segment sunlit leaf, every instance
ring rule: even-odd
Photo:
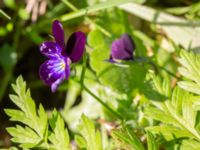
[[[177,17],[171,15],[146,6],[138,5],[139,4],[129,3],[131,4],[126,4],[119,6],[122,9],[128,12],[141,18],[154,23],[160,26],[166,33],[176,44],[180,44],[186,49],[190,46],[192,47],[190,48],[195,48],[200,47],[198,39],[200,39],[200,29],[198,25],[198,22],[195,23],[197,23],[196,26],[194,22],[191,22],[184,19]]]
[[[86,141],[86,149],[89,150],[101,150],[103,149],[102,144],[101,136],[99,131],[95,129],[94,123],[88,118],[83,114],[81,118],[81,123],[78,128],[80,133],[84,139],[85,140],[81,139],[81,144],[82,142],[81,146],[83,146],[85,142],[83,141]],[[79,145],[80,143],[80,136],[79,138]]]
[[[143,145],[136,135],[135,134],[133,128],[132,130],[127,127],[123,127],[122,129],[117,129],[113,130],[111,134],[114,139],[117,144],[118,142],[119,147],[122,148],[132,150],[144,150],[144,146]]]

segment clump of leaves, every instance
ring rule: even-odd
[[[132,150],[145,150],[143,145],[132,130],[129,128],[125,126],[124,127],[120,129],[116,129],[112,131],[112,136],[115,140],[116,144],[121,148]]]
[[[26,83],[24,82],[22,77],[21,76],[17,78],[16,82],[17,83],[12,85],[13,88],[16,94],[9,95],[12,101],[12,102],[16,104],[19,109],[5,109],[6,114],[9,116],[11,121],[16,121],[20,123],[20,125],[16,125],[16,127],[11,127],[7,128],[7,130],[12,137],[13,138],[11,140],[15,143],[19,144],[19,147],[24,148],[34,148],[53,149],[57,150],[64,149],[62,150],[67,149],[66,150],[70,149],[69,142],[69,136],[67,131],[64,126],[64,121],[56,110],[53,111],[52,116],[49,120],[42,105],[40,105],[38,110],[37,111],[36,106],[31,96],[30,90],[26,88]]]
[[[200,60],[200,56],[199,54],[195,54],[191,52],[181,51],[180,56],[179,62],[181,63],[182,67],[179,68],[179,72],[188,80],[182,81],[181,80],[178,84],[179,86],[187,91],[194,93],[199,95],[200,93],[200,65],[199,67]]]
[[[178,145],[184,149],[200,149],[200,135],[198,127],[199,123],[199,115],[197,107],[199,99],[197,95],[191,94],[194,93],[199,94],[199,72],[198,68],[200,63],[199,55],[191,53],[192,52],[181,51],[181,55],[180,62],[183,66],[179,70],[183,76],[188,80],[184,81],[180,81],[176,87],[171,91],[170,83],[166,80],[161,80],[160,78],[153,75],[152,78],[153,83],[153,87],[159,94],[164,96],[165,98],[164,100],[160,101],[156,99],[151,99],[153,106],[145,108],[145,113],[148,118],[152,118],[161,122],[163,124],[145,128],[150,132],[161,135],[163,139],[171,144],[171,146],[175,147]],[[169,147],[169,145],[165,144],[166,147]]]
[[[83,149],[92,150],[103,150],[102,142],[100,132],[97,130],[95,130],[95,126],[93,122],[88,118],[84,115],[82,115],[81,119],[81,123],[78,128],[79,128],[79,133],[80,131],[81,137],[80,135],[76,135],[75,138],[75,140],[79,147]]]

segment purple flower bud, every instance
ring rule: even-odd
[[[134,48],[135,50],[135,45],[133,41],[129,35],[128,34],[124,34],[120,37],[121,38],[112,42],[111,50],[111,54],[110,57],[109,62],[115,62],[115,60],[132,60],[134,59],[133,54]]]
[[[73,62],[77,62],[81,59],[84,52],[85,45],[86,41],[86,37],[84,33],[79,31],[72,34],[69,39],[67,43],[65,49],[64,36],[64,31],[61,23],[57,20],[56,19],[53,23],[52,28],[53,35],[55,39],[55,42],[45,42],[40,45],[40,52],[49,59],[43,63],[40,67],[39,72],[40,77],[46,85],[51,86],[51,92],[55,92],[58,86],[62,83],[64,79],[68,79],[70,75],[70,63]]]

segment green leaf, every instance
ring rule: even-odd
[[[119,92],[124,93],[131,93],[134,89],[142,86],[146,73],[147,70],[145,64],[138,62],[127,62],[122,65],[117,65],[104,61],[109,58],[110,52],[108,44],[106,43],[107,41],[105,37],[98,31],[93,31],[88,35],[89,43],[94,48],[92,52],[91,53],[90,62],[92,69],[96,72],[98,77],[103,84],[110,87]],[[95,41],[91,39],[96,39],[97,37],[99,41],[105,41],[94,46]]]
[[[200,148],[200,142],[194,140],[188,139],[190,140],[184,140],[181,142],[180,149],[183,150],[199,150]]]
[[[153,107],[152,107],[148,106],[150,107],[145,108],[145,111],[144,112],[146,117],[148,118],[152,118],[156,120],[160,121],[167,124],[167,123],[176,124],[177,122],[172,116],[165,112],[157,108]]]
[[[179,81],[178,84],[178,86],[192,93],[194,93],[200,95],[200,85],[197,84],[193,82],[187,81]]]
[[[15,1],[13,0],[3,0],[4,4],[8,7],[13,9],[14,7],[15,9],[16,4],[15,6]]]
[[[184,89],[193,93],[199,94],[200,92],[200,65],[199,67],[200,60],[200,56],[199,54],[195,54],[191,52],[187,52],[182,50],[180,53],[180,57],[179,62],[181,63],[182,67],[179,68],[179,72],[185,77],[191,81],[182,81],[178,83],[179,86]]]
[[[166,141],[170,141],[174,139],[182,138],[191,137],[190,133],[186,130],[181,129],[170,125],[159,125],[161,126],[157,126],[147,127],[146,130],[151,132],[152,134],[156,134],[160,135],[161,134],[164,138]]]
[[[42,139],[39,137],[38,136],[31,128],[27,127],[24,128],[18,125],[15,127],[13,127],[7,128],[7,131],[14,137],[11,140],[14,142],[18,143],[22,143],[20,145],[20,147],[27,148],[31,148],[36,146]]]
[[[151,107],[146,109],[146,113],[148,117],[151,117],[162,122],[167,125],[171,125],[184,131],[187,132],[188,136],[195,139],[200,140],[200,136],[198,132],[195,128],[196,123],[197,111],[198,110],[195,110],[193,105],[195,104],[195,97],[191,94],[177,87],[173,90],[172,94],[167,94],[169,90],[169,84],[164,83],[167,81],[160,82],[159,78],[154,76],[152,76],[155,87],[159,93],[164,95],[168,95],[168,99],[167,99],[163,101],[150,101],[158,108],[151,108]]]
[[[100,13],[95,21],[97,24],[104,28],[108,31],[109,31],[111,35],[107,37],[115,37],[113,36],[119,37],[123,34],[125,33],[129,33],[131,36],[131,26],[128,21],[128,14],[121,10],[116,8],[112,8],[114,9],[106,10]],[[106,25],[105,22],[108,24],[110,25],[108,26]],[[135,43],[135,40],[134,41]]]
[[[127,127],[124,127],[120,129],[116,129],[112,131],[111,136],[114,138],[115,142],[119,144],[120,148],[132,150],[144,150],[144,146],[143,145],[135,134],[133,130],[132,130]]]
[[[90,32],[87,38],[87,40],[88,44],[92,47],[97,47],[103,44],[104,46],[104,37],[99,30],[94,30]]]
[[[190,10],[191,7],[190,6],[187,6],[183,7],[174,7],[165,9],[166,12],[177,15],[182,15],[186,13]]]
[[[10,117],[10,120],[20,122],[24,124],[25,128],[21,126],[17,125],[16,129],[12,127],[7,129],[9,133],[13,136],[12,141],[20,144],[20,147],[25,148],[30,148],[40,146],[40,142],[45,139],[46,130],[47,126],[47,116],[41,104],[38,109],[40,110],[36,111],[36,107],[34,102],[32,98],[31,99],[30,91],[26,89],[26,84],[21,76],[19,76],[16,81],[16,84],[13,84],[12,86],[16,94],[14,95],[10,95],[11,100],[16,104],[19,109],[20,110],[12,109],[5,109],[6,114]]]
[[[82,149],[87,147],[87,146],[86,142],[84,138],[78,135],[75,135],[75,141],[78,146],[78,147]]]
[[[145,1],[143,0],[112,0],[102,3],[100,3],[90,6],[86,8],[80,9],[77,11],[61,16],[61,20],[64,21],[65,21],[78,17],[85,16],[83,15],[88,14],[102,10],[113,7],[126,3],[131,2],[135,2],[142,3]]]
[[[52,131],[52,133],[50,133],[49,138],[50,142],[52,143],[51,148],[58,150],[62,149],[64,150],[68,150],[70,149],[69,144],[70,144],[69,141],[69,137],[68,132],[65,128],[64,126],[64,122],[60,115],[59,114],[55,109],[52,114],[52,116],[50,120],[49,120]]]
[[[33,100],[31,97],[30,90],[26,88],[26,84],[23,80],[22,76],[19,76],[16,81],[16,84],[13,84],[12,86],[16,94],[14,95],[10,95],[11,100],[16,104],[19,109],[5,109],[6,114],[9,116],[11,121],[16,121],[21,123],[26,127],[22,127],[22,125],[18,125],[15,127],[11,127],[7,128],[7,130],[10,134],[12,137],[12,141],[18,144],[20,148],[27,149],[31,148],[38,149],[47,149],[58,150],[63,149],[68,150],[70,149],[69,145],[69,136],[67,131],[64,126],[64,122],[56,110],[53,111],[51,119],[49,121],[49,126],[47,120],[47,115],[42,105],[39,105],[39,108],[37,109]],[[50,124],[50,129],[49,127]]]
[[[81,123],[78,128],[80,133],[84,139],[84,141],[82,138],[81,141],[83,144],[85,139],[86,143],[86,149],[89,150],[101,150],[103,149],[102,144],[101,136],[99,131],[94,129],[96,128],[95,127],[93,122],[83,114],[81,118]]]
[[[147,140],[148,146],[148,150],[158,150],[158,145],[152,133],[148,131],[147,132]]]
[[[119,8],[139,17],[150,22],[152,22],[155,24],[159,25],[159,27],[163,29],[169,38],[173,40],[177,45],[181,44],[185,49],[188,49],[189,46],[191,46],[191,48],[196,48],[200,46],[198,39],[200,39],[200,27],[197,25],[200,23],[196,22],[188,21],[188,20],[170,15],[170,14],[162,12],[163,11],[157,11],[156,9],[150,8],[150,7],[132,3],[127,4],[121,5],[120,4]]]

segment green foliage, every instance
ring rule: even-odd
[[[64,21],[65,21],[78,17],[83,16],[88,13],[91,13],[96,12],[100,10],[105,10],[103,9],[109,8],[120,5],[120,4],[124,4],[130,2],[135,2],[142,3],[145,1],[143,0],[112,0],[108,1],[104,3],[99,3],[95,5],[93,5],[89,7],[81,9],[77,11],[73,12],[72,13],[61,16],[61,20]]]
[[[131,150],[143,150],[145,149],[143,145],[136,135],[135,134],[133,128],[132,130],[128,127],[124,126],[123,128],[119,129],[117,129],[113,130],[111,134],[115,141],[119,146],[119,148],[121,148]]]
[[[102,145],[100,132],[99,131],[95,131],[95,127],[93,122],[88,118],[84,115],[82,115],[81,120],[81,125],[80,123],[79,128],[78,126],[80,134],[84,137],[78,136],[77,135],[75,139],[80,148],[84,147],[88,150],[96,149],[98,150],[102,150]]]
[[[52,130],[52,132],[50,134],[48,138],[52,144],[51,148],[54,149],[58,150],[63,149],[64,149],[68,150],[69,148],[69,138],[68,131],[66,130],[64,126],[64,122],[61,117],[55,109],[52,114],[52,116],[50,120],[49,121],[50,126]]]
[[[30,148],[34,147],[40,143],[41,141],[45,139],[47,124],[47,117],[45,113],[44,109],[41,104],[37,113],[36,108],[34,101],[31,99],[30,90],[26,90],[26,84],[23,80],[21,76],[17,79],[16,84],[16,85],[13,84],[12,86],[16,94],[17,95],[10,95],[10,100],[11,98],[12,102],[16,104],[20,110],[12,109],[5,109],[6,114],[9,116],[12,121],[18,121],[27,126],[25,127],[19,126],[7,128],[8,132],[13,136],[12,141],[17,143],[21,143],[21,145],[19,146],[26,148]]]
[[[88,150],[101,150],[103,149],[101,136],[99,131],[97,130],[95,130],[95,126],[93,122],[83,114],[81,118],[81,123],[78,128],[79,129],[79,133],[83,136],[79,136],[79,135],[75,137],[76,142],[80,148],[86,148]]]
[[[177,87],[173,90],[171,97],[170,95],[166,100],[161,102],[157,101],[152,101],[152,102],[157,108],[150,107],[146,108],[145,114],[149,117],[151,117],[164,123],[167,125],[171,126],[171,125],[179,130],[179,129],[182,130],[189,135],[189,137],[199,140],[200,140],[200,136],[198,132],[195,128],[197,113],[197,111],[193,109],[194,100],[194,96],[191,94]],[[153,79],[158,91],[163,92],[160,94],[165,94],[164,90],[168,88],[159,89],[160,86],[165,87],[162,85],[166,83],[161,84],[156,81],[156,77],[153,78]],[[171,132],[171,134],[177,136],[175,132]],[[164,130],[166,128],[162,127],[163,131]],[[183,138],[186,135],[182,134]],[[169,132],[170,134],[170,129]]]
[[[64,100],[63,96],[66,91],[65,108],[59,107],[62,117],[59,112],[55,110],[46,112],[42,105],[37,106],[31,96],[30,91],[21,77],[19,77],[13,87],[15,94],[9,95],[16,108],[4,110],[14,125],[7,128],[14,146],[9,149],[31,149],[66,150],[72,149],[91,150],[112,150],[116,149],[133,150],[164,150],[200,150],[200,103],[199,99],[200,91],[200,55],[193,52],[199,52],[199,33],[200,3],[191,0],[183,1],[169,1],[149,0],[143,5],[144,0],[77,0],[47,1],[47,11],[43,14],[37,13],[44,1],[34,4],[34,8],[29,13],[27,9],[29,0],[24,1],[4,0],[0,4],[0,16],[2,20],[0,30],[1,41],[0,54],[1,75],[0,100],[4,100],[1,104],[7,104],[6,95],[9,83],[14,79],[16,74],[25,73],[27,79],[33,79],[30,85],[39,98],[47,90],[45,86],[41,86],[41,81],[34,81],[38,79],[38,67],[41,62],[38,58],[38,45],[45,41],[52,41],[50,33],[52,20],[59,19],[63,22],[63,26],[67,37],[76,30],[80,30],[88,34],[87,39],[86,54],[82,62],[73,66],[69,80],[61,85],[56,94],[44,94],[47,100],[52,96]],[[137,47],[133,54],[136,61],[123,61],[119,64],[112,64],[106,61],[110,56],[111,43],[125,33],[129,33]],[[0,138],[0,147],[4,146],[4,142],[7,136],[2,134]],[[34,22],[30,20],[33,14],[38,15],[38,19]],[[3,127],[8,122],[2,122]],[[180,45],[186,49],[182,51]],[[180,51],[180,58],[176,57]],[[79,119],[81,123],[77,126]],[[182,16],[174,16],[172,14]]]
[[[152,89],[148,91],[156,94],[145,95],[152,101],[150,102],[154,105],[145,108],[145,116],[148,118],[152,118],[162,123],[162,125],[157,124],[153,126],[147,127],[146,130],[156,135],[160,136],[162,143],[168,142],[168,144],[164,146],[170,148],[174,149],[178,145],[181,149],[199,149],[200,143],[200,137],[198,125],[199,125],[198,112],[199,100],[198,96],[192,94],[192,93],[199,94],[198,89],[200,76],[199,78],[199,54],[195,54],[191,52],[181,51],[180,56],[179,62],[183,65],[179,68],[180,73],[185,77],[186,81],[179,81],[177,86],[172,90],[169,81],[165,79],[163,80],[157,76],[150,74],[152,81],[147,83],[148,87]],[[147,131],[147,136],[149,136],[148,133]],[[196,88],[193,87],[196,86]]]
[[[189,80],[184,81],[180,81],[178,84],[180,87],[190,92],[195,93],[199,95],[200,93],[200,65],[199,67],[200,61],[200,55],[192,52],[181,51],[180,53],[180,57],[179,62],[181,63],[182,67],[179,68],[179,72],[186,78]]]
[[[152,99],[152,104],[157,107],[148,107],[145,109],[145,113],[146,117],[155,119],[163,123],[163,125],[158,125],[150,127],[145,128],[154,134],[158,134],[159,135],[161,134],[164,139],[164,141],[174,141],[174,143],[177,143],[177,141],[182,141],[182,139],[187,138],[192,139],[190,140],[194,142],[196,140],[198,141],[194,149],[198,149],[199,148],[200,140],[200,136],[199,131],[196,127],[196,126],[199,122],[198,123],[197,116],[198,112],[194,107],[195,103],[197,100],[195,96],[190,93],[189,93],[178,87],[176,87],[172,90],[172,94],[168,94],[166,93],[170,93],[165,90],[170,88],[169,84],[166,84],[166,81],[160,82],[159,82],[158,77],[153,76],[153,79],[154,85],[157,90],[162,95],[163,95],[167,96],[165,100],[161,101],[156,101]],[[183,62],[187,61],[184,59],[182,59],[182,63]],[[188,56],[190,55],[186,54],[188,58]]]
[[[199,38],[200,29],[198,25],[198,21],[197,20],[194,24],[193,22],[186,19],[183,19],[161,11],[157,11],[156,9],[151,8],[147,6],[144,6],[132,3],[128,3],[130,4],[119,6],[119,7],[124,10],[143,19],[158,25],[163,29],[170,39],[172,39],[177,45],[180,44],[186,49],[191,46],[191,48],[195,48],[200,46],[198,40],[200,37]],[[197,6],[198,9],[196,10],[199,10],[199,6]],[[196,27],[195,29],[193,26],[193,25]],[[187,27],[186,25],[187,23]]]
[[[132,62],[128,63],[128,62],[123,65],[119,65],[111,64],[105,60],[109,59],[110,52],[108,44],[106,42],[105,38],[98,30],[94,30],[89,34],[88,41],[89,45],[93,48],[93,50],[90,56],[91,61],[90,62],[92,69],[96,72],[97,76],[103,84],[107,85],[115,90],[120,91],[118,92],[130,94],[135,88],[140,88],[143,83],[144,77],[145,79],[146,70],[146,66],[141,62]],[[101,42],[96,43],[97,40]]]
[[[4,70],[5,72],[9,72],[15,64],[17,61],[17,55],[13,48],[14,47],[9,46],[11,45],[6,44],[1,47],[0,48],[0,64]]]
[[[65,128],[64,127],[64,122],[61,118],[57,111],[54,110],[48,124],[48,119],[44,109],[42,105],[39,106],[38,110],[36,109],[36,105],[31,97],[30,90],[26,88],[26,83],[24,82],[22,77],[21,76],[17,78],[16,82],[17,83],[12,85],[13,88],[16,94],[14,95],[15,94],[10,95],[10,97],[13,103],[16,104],[19,109],[5,109],[6,114],[9,116],[11,121],[16,121],[21,123],[24,125],[16,125],[16,127],[8,127],[7,130],[12,137],[12,141],[19,144],[19,147],[24,148],[48,148],[57,150],[64,149],[69,149],[69,137],[67,132]]]
[[[148,150],[158,150],[158,144],[154,137],[152,133],[147,131],[147,138],[148,146]]]

